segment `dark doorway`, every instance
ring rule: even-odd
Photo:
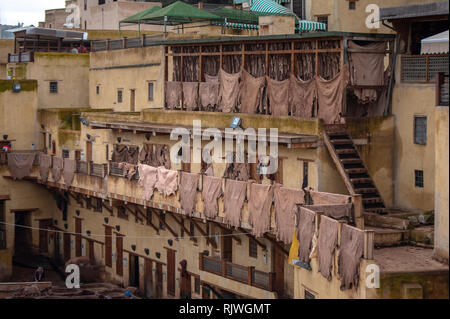
[[[278,247],[274,245],[273,250],[273,271],[275,274],[274,286],[274,290],[277,292],[279,297],[282,297],[284,294],[284,272],[285,256],[283,252]]]
[[[112,267],[112,228],[109,226],[105,226],[105,265],[109,267]]]
[[[222,259],[229,262],[232,262],[232,240],[233,240],[231,235],[232,231],[227,230],[223,230],[222,233],[223,234],[222,239]]]
[[[130,110],[131,112],[135,112],[135,99],[136,91],[135,89],[131,89],[130,92]]]
[[[56,232],[54,234],[54,243],[53,241],[54,247],[54,255],[53,253],[55,263],[58,264],[61,262],[60,247],[60,233]]]
[[[139,279],[140,275],[139,270],[139,257],[135,255],[131,254],[129,256],[129,284],[130,286],[139,288]]]
[[[117,234],[116,235],[116,271],[117,275],[122,276],[123,276],[123,235]]]
[[[63,239],[64,253],[64,260],[67,261],[71,258],[71,235],[68,233],[64,233]]]
[[[47,219],[45,220],[39,220],[39,252],[42,253],[48,253],[48,239],[49,241],[48,233],[49,235],[48,230],[51,225],[52,225],[52,221],[51,219]]]
[[[156,266],[156,294],[155,298],[160,299],[162,298],[163,280],[162,268],[162,264],[161,263],[157,263]]]
[[[14,251],[15,255],[28,255],[32,253],[32,241],[31,220],[31,212],[27,211],[15,212],[15,242]]]
[[[94,241],[92,240],[88,240],[89,250],[89,258],[92,263],[95,264],[95,258]]]
[[[75,218],[75,234],[76,232],[75,239],[75,256],[78,257],[82,256],[82,239],[81,235],[82,231],[82,220],[78,218]]]
[[[151,260],[145,258],[144,282],[145,286],[145,297],[149,299],[153,298],[153,265]]]
[[[167,249],[167,293],[172,296],[175,296],[175,251],[170,249]]]
[[[184,274],[180,274],[181,278],[180,297],[182,299],[191,299],[191,289],[192,291],[191,275],[187,273]]]
[[[210,289],[203,287],[202,288],[202,299],[208,299],[212,298],[210,296],[211,294]]]

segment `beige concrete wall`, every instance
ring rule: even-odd
[[[43,27],[45,28],[60,29],[64,28],[64,24],[66,23],[66,18],[68,17],[69,13],[67,13],[65,8],[61,8],[63,9],[56,9],[46,10],[45,13],[45,22]]]
[[[435,205],[435,254],[438,258],[446,260],[448,264],[449,254],[449,170],[449,107],[436,107],[434,119],[435,123]]]
[[[266,17],[259,17],[259,36],[270,35],[287,34],[291,34],[295,33],[295,17],[286,17],[268,16]]]
[[[400,76],[400,62],[398,62],[396,70],[396,84],[393,90],[392,107],[392,113],[395,117],[395,197],[394,202],[397,207],[402,208],[416,210],[434,210],[435,153],[435,123],[434,119],[435,101],[435,84],[413,84],[401,83]],[[420,145],[414,144],[414,116],[427,116],[427,141],[426,145]],[[415,181],[414,170],[424,170],[424,188],[415,187]]]
[[[88,80],[89,64],[89,54],[59,53],[44,53],[40,52],[35,54],[35,58],[34,62],[26,63],[10,63],[7,68],[13,68],[16,79],[36,79],[38,82],[38,104],[40,109],[53,108],[89,107],[89,84]],[[58,93],[50,93],[50,81],[58,81]]]
[[[120,21],[151,7],[156,6],[161,6],[161,2],[142,2],[128,1],[124,0],[115,2],[111,0],[106,0],[106,4],[99,5],[97,0],[87,0],[87,10],[84,10],[84,4],[83,0],[79,0],[78,3],[80,10],[80,14],[81,28],[84,29],[86,24],[87,29],[108,30],[117,30]],[[141,26],[142,30],[160,30],[161,26],[153,26]],[[136,30],[137,26],[132,27],[127,27],[126,30]]]
[[[0,131],[2,135],[7,134],[9,139],[13,140],[12,145],[13,149],[20,150],[27,150],[31,149],[31,144],[34,143],[37,149],[43,145],[38,133],[37,112],[38,104],[37,81],[20,81],[22,87],[22,91],[18,93],[12,93],[12,80],[0,80]]]
[[[164,86],[162,50],[160,46],[142,48],[112,51],[104,51],[91,54],[91,70],[89,73],[90,104],[92,108],[112,108],[118,112],[123,112],[130,111],[131,97],[131,89],[135,90],[135,111],[139,111],[147,108],[161,108],[164,104],[163,98]],[[148,90],[149,81],[154,84],[154,96],[153,101],[149,101]],[[122,90],[123,102],[118,104],[118,89]],[[99,95],[96,91],[97,86],[99,86]]]
[[[365,24],[366,19],[369,13],[364,12],[368,4],[375,4],[382,8],[418,4],[422,4],[436,2],[435,0],[360,0],[356,1],[356,10],[349,10],[349,0],[307,0],[307,8],[311,8],[307,12],[307,19],[317,21],[317,16],[326,15],[328,16],[328,30],[331,31],[380,33],[391,33],[393,31],[381,25],[380,29],[368,29]]]
[[[6,39],[0,39],[0,80],[2,79],[6,79],[7,75],[7,69],[6,67],[8,63],[8,54],[14,52],[14,40]]]

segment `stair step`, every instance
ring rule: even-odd
[[[362,199],[363,203],[382,203],[382,199],[378,196],[379,197],[364,198]]]
[[[364,207],[364,211],[368,212],[366,213],[371,213],[379,215],[386,215],[388,214],[385,208],[383,207],[376,207],[368,208]]]
[[[345,169],[348,174],[367,173],[367,169],[365,168],[348,168],[350,169]]]
[[[338,149],[334,151],[338,154],[355,154],[358,152],[354,149]]]
[[[330,141],[332,142],[330,143],[335,144],[342,145],[346,144],[350,144],[352,145],[353,143],[351,139],[335,139]]]
[[[376,247],[388,247],[401,245],[407,243],[409,238],[409,233],[407,230],[391,229],[382,228],[370,226],[365,228],[365,229],[374,231],[375,235],[374,239],[374,243]]]
[[[358,188],[356,190],[355,188],[355,192],[358,194],[369,193],[378,193],[376,188]]]
[[[367,178],[350,178],[350,181],[354,184],[371,183],[372,181],[373,180],[369,177]]]
[[[340,159],[341,163],[344,164],[357,164],[362,163],[362,160],[359,158],[349,158],[345,159]]]

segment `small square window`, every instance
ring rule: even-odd
[[[117,101],[118,103],[122,103],[123,101],[123,92],[122,90],[118,90],[117,93]]]
[[[149,101],[153,101],[154,97],[154,84],[153,82],[149,82],[148,85],[148,99]]]
[[[98,84],[96,87],[96,94],[99,95],[100,93],[100,87]]]
[[[427,139],[426,137],[427,133],[427,117],[425,116],[415,116],[414,119],[414,143],[420,145],[426,145]]]
[[[54,81],[52,81],[52,83],[51,81],[49,85],[50,93],[56,94],[57,92],[58,94],[58,82]]]
[[[423,170],[415,170],[415,186],[421,188],[425,187],[424,186],[424,177]]]
[[[62,158],[68,158],[70,157],[70,153],[69,150],[65,149],[63,149],[62,152]]]
[[[319,16],[321,17],[317,17],[317,22],[326,24],[326,28],[328,31],[328,16]]]
[[[250,257],[257,258],[258,256],[257,244],[254,239],[249,238],[249,255]]]
[[[356,8],[356,2],[354,1],[349,1],[349,10],[355,10]]]

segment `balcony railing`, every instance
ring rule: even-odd
[[[85,161],[79,161],[81,160],[77,161],[77,166],[76,171],[77,173],[82,174],[89,175],[89,163]]]
[[[23,52],[19,53],[13,54],[8,54],[8,63],[12,63],[29,62],[34,62],[34,52]]]
[[[448,72],[449,64],[449,54],[440,54],[438,55],[403,55],[401,58],[401,81],[405,83],[430,83],[434,82],[437,74],[441,72]]]
[[[106,164],[100,164],[90,163],[90,174],[91,176],[95,176],[103,178],[107,175],[108,169],[108,165]]]
[[[119,167],[119,163],[111,162],[109,164],[109,175],[113,176],[124,177],[124,170],[120,168]]]
[[[269,291],[273,291],[274,273],[263,272],[255,269],[253,266],[244,266],[221,260],[217,258],[205,256],[202,252],[199,255],[199,260],[200,270],[204,271],[249,285]]]
[[[142,37],[130,38],[125,37],[119,40],[101,40],[92,42],[92,50],[93,52],[109,50],[117,50],[131,48],[136,48],[154,45],[163,40],[164,39],[162,34],[157,34],[153,35],[143,35]]]

